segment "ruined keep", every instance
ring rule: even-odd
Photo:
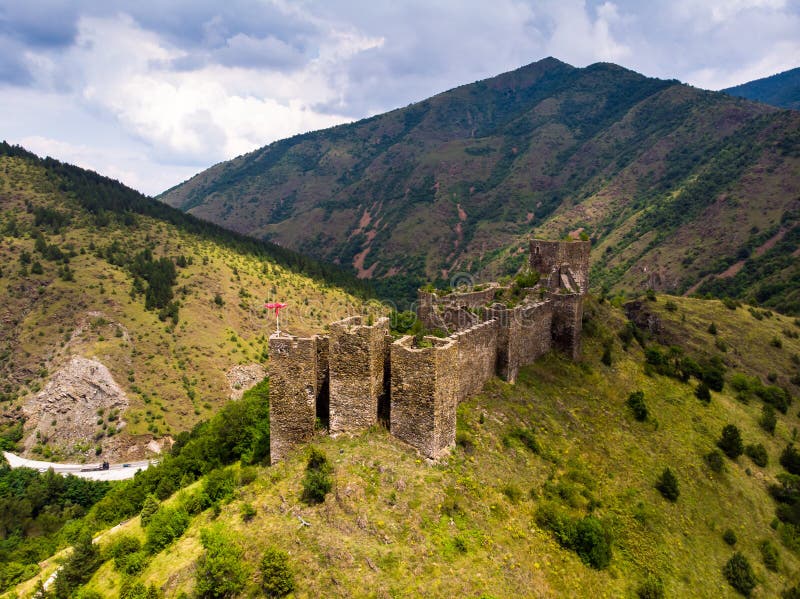
[[[520,369],[553,349],[577,360],[580,356],[583,303],[588,287],[589,241],[530,241],[529,270],[540,274],[537,285],[507,294],[510,288],[494,283],[463,292],[438,293],[419,290],[417,317],[427,329],[444,331],[447,337],[426,336],[420,344],[412,335],[392,340],[388,318],[369,319],[358,315],[330,324],[330,334],[301,338],[279,333],[270,336],[270,446],[272,463],[283,459],[291,448],[310,439],[318,422],[326,423],[331,434],[360,432],[377,423],[380,417],[387,422],[392,435],[409,444],[430,460],[442,457],[455,443],[457,404],[480,391],[489,378],[497,375],[513,383]]]

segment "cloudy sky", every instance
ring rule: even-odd
[[[800,0],[619,0],[615,1],[565,0],[141,0],[0,0],[0,139],[101,172],[149,194],[158,193],[211,165],[290,135],[372,115],[551,56],[577,66],[608,60],[654,77],[673,78],[707,89],[718,89],[800,66]]]

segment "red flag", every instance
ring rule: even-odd
[[[265,308],[275,310],[276,316],[278,316],[281,309],[287,307],[288,304],[283,303],[279,302],[267,302],[269,303],[265,303]]]

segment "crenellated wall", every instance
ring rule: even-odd
[[[418,348],[414,346],[414,337],[406,336],[394,342],[391,347],[390,428],[392,435],[414,447],[427,458],[436,459],[455,444],[455,424],[459,385],[457,372],[458,356],[457,342],[452,338],[425,337],[433,346]]]
[[[421,290],[418,293],[417,316],[425,327],[429,329],[441,329],[458,330],[472,326],[477,322],[477,316],[470,313],[468,309],[478,309],[485,305],[493,300],[497,291],[503,288],[496,284],[489,284],[487,288],[479,291],[455,292],[443,295]]]
[[[384,394],[384,378],[386,355],[388,351],[389,319],[384,317],[377,319],[373,325],[366,324],[366,318],[355,316],[330,324],[330,369],[329,428],[331,433],[354,432],[368,428],[377,423],[379,398]]]
[[[292,448],[310,439],[314,432],[316,417],[317,401],[327,383],[327,342],[318,336],[303,338],[282,334],[273,334],[269,339],[270,365],[270,457],[272,463],[283,459]]]

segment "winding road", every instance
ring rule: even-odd
[[[157,462],[157,460],[150,461],[146,460],[120,464],[111,464],[108,470],[86,470],[92,468],[99,468],[102,463],[92,464],[68,464],[39,461],[27,459],[5,451],[3,455],[11,468],[18,468],[23,467],[36,469],[42,472],[52,468],[56,473],[64,475],[71,474],[85,479],[110,481],[132,479],[136,472],[147,469],[152,464]]]

